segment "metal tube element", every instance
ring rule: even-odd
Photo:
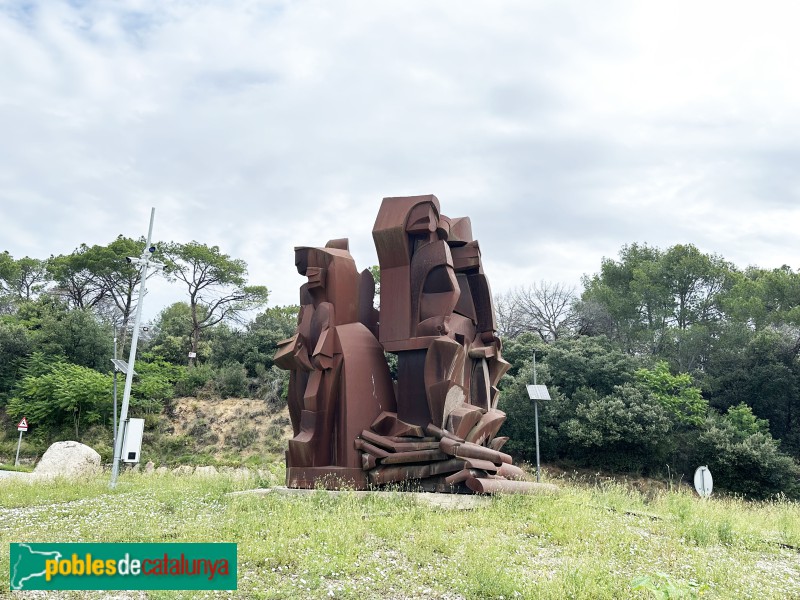
[[[114,365],[113,384],[113,442],[112,446],[116,448],[117,432],[117,373],[118,371],[115,363]],[[117,348],[116,325],[115,323],[114,348],[114,359],[117,360]]]
[[[538,401],[534,399],[535,421],[535,430],[536,452],[536,481],[540,483],[540,460],[539,439],[538,416]],[[537,385],[536,362],[536,353],[534,350],[533,355],[533,367],[534,385]]]
[[[129,404],[136,353],[144,299],[146,292],[146,284],[151,242],[155,208],[152,207],[146,245],[142,253],[141,270],[141,277],[135,322],[132,337],[127,370],[121,410],[119,417],[119,425],[114,450],[110,488],[115,488],[118,475],[125,429],[123,424],[127,421]]]
[[[536,481],[539,482],[540,480],[540,461],[539,438],[538,415],[538,402],[534,399],[535,419],[535,427],[536,449]]]
[[[19,466],[19,455],[22,437],[23,432],[24,431],[20,430],[19,441],[18,439],[18,444],[15,461],[15,465],[13,466]]]

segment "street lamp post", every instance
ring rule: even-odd
[[[146,283],[148,271],[148,266],[152,264],[156,268],[162,268],[162,264],[151,260],[151,256],[155,249],[151,244],[155,208],[151,208],[151,213],[146,245],[140,257],[127,257],[128,262],[139,265],[141,276],[135,322],[132,335],[129,358],[126,370],[126,377],[122,405],[119,417],[119,424],[115,441],[110,486],[112,490],[116,485],[121,457],[130,398],[136,353],[144,299],[146,292]]]

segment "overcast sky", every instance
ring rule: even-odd
[[[435,193],[448,217],[470,216],[494,293],[542,280],[579,285],[581,275],[597,273],[602,257],[616,257],[623,243],[643,242],[663,248],[688,242],[742,266],[800,266],[800,78],[798,74],[800,5],[795,2],[645,2],[299,1],[295,2],[130,0],[117,2],[0,1],[0,251],[40,258],[72,252],[79,244],[107,244],[120,234],[136,238],[146,233],[151,206],[156,208],[155,239],[204,242],[248,263],[251,282],[271,289],[271,304],[296,303],[301,280],[292,263],[294,245],[323,245],[330,238],[348,237],[359,270],[378,263],[370,233],[382,197]],[[183,291],[157,284],[149,314]]]

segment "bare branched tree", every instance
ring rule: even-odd
[[[574,332],[578,321],[574,306],[577,299],[574,288],[563,284],[542,281],[527,287],[514,289],[504,295],[498,296],[495,301],[498,329],[501,336],[513,338],[525,332],[535,332],[543,341],[551,342]]]

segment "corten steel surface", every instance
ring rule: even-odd
[[[289,409],[294,434],[287,452],[287,487],[362,488],[407,482],[416,490],[458,493],[529,492],[536,484],[522,481],[524,474],[501,449],[507,438],[495,437],[506,416],[497,409],[499,380],[510,366],[502,359],[489,283],[483,271],[480,250],[467,217],[449,218],[442,213],[436,196],[384,198],[372,232],[380,264],[380,312],[372,307],[375,283],[368,269],[359,274],[344,239],[331,240],[324,248],[296,247],[295,262],[299,273],[308,279],[301,289],[297,333],[280,344],[274,361],[279,367],[290,370]],[[392,382],[383,351],[397,354],[397,382]]]

